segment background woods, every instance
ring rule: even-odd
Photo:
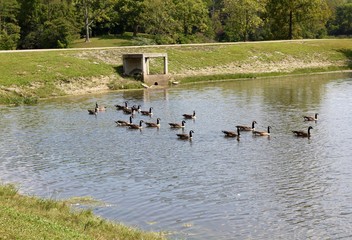
[[[75,39],[84,38],[87,43],[92,36],[111,36],[120,35],[126,32],[132,32],[135,38],[143,36],[142,44],[160,44],[238,41],[249,41],[308,38],[322,38],[328,36],[348,36],[352,34],[352,0],[261,0],[148,0],[0,0],[0,49],[27,49],[50,48],[67,48]]]

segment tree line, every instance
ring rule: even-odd
[[[87,42],[92,36],[115,35],[131,31],[135,37],[144,32],[154,44],[175,44],[203,42],[225,42],[312,38],[322,38],[329,35],[352,35],[352,0],[0,0],[0,49],[28,49],[51,48],[67,48],[73,40],[83,36]]]

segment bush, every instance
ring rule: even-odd
[[[12,50],[16,49],[17,46],[20,38],[20,27],[14,24],[10,23],[6,24],[4,30],[0,32],[0,49],[3,50]]]

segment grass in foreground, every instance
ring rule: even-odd
[[[91,210],[74,210],[69,207],[68,203],[51,200],[45,200],[34,197],[29,197],[18,194],[17,189],[12,185],[0,185],[0,239],[23,239],[27,240],[36,239],[105,239],[134,240],[138,239],[149,240],[159,240],[166,239],[162,233],[152,233],[140,231],[140,230],[109,222],[93,215]]]

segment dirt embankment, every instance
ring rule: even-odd
[[[323,68],[344,66],[346,63],[342,61],[340,62],[333,62],[326,60],[309,61],[309,62],[289,57],[283,61],[277,62],[264,62],[253,58],[252,61],[245,63],[234,62],[230,64],[220,66],[195,69],[186,69],[181,73],[175,72],[171,72],[171,78],[176,79],[191,76],[205,76],[225,74],[235,74],[240,73],[244,74],[249,73],[270,73],[279,72],[286,75],[295,70],[307,68]],[[129,84],[116,74],[111,76],[105,76],[88,78],[81,78],[73,79],[68,82],[60,82],[56,84],[56,87],[66,94],[69,95],[77,95],[91,93],[102,92],[111,90],[109,84],[113,82],[117,85],[119,85],[119,88],[124,89],[123,84]],[[106,60],[111,62],[111,58]]]

